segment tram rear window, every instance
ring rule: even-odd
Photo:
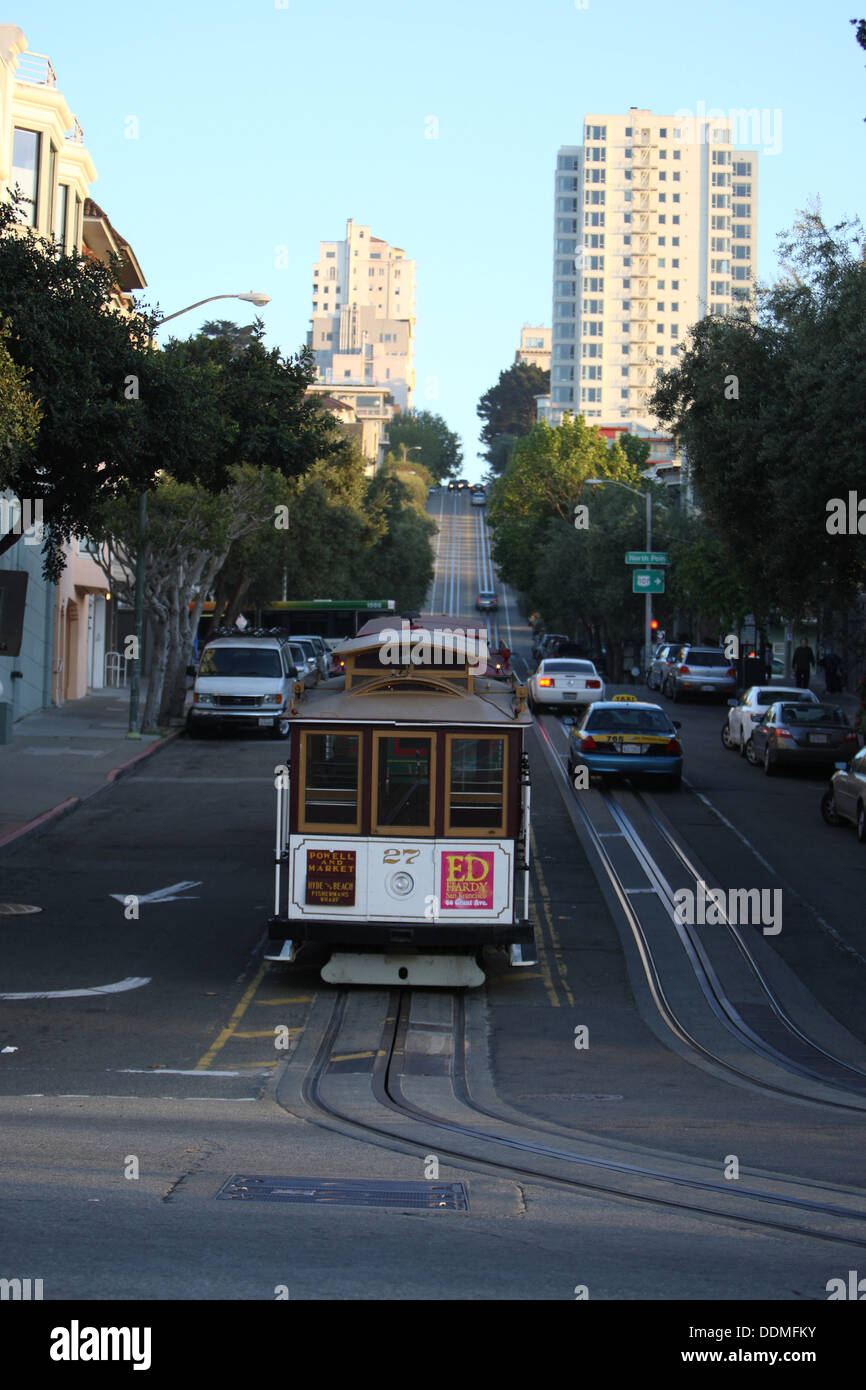
[[[432,741],[430,737],[409,733],[394,737],[376,734],[377,796],[374,817],[376,830],[380,832],[390,827],[399,827],[423,833],[432,832],[431,762]]]
[[[456,832],[474,829],[499,833],[504,833],[504,783],[505,739],[497,737],[475,738],[454,736],[449,739],[450,761],[447,818],[447,831]]]
[[[307,827],[314,825],[343,826],[357,829],[360,821],[358,792],[360,741],[358,734],[328,733],[305,733],[304,738],[304,822]]]

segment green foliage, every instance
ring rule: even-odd
[[[500,373],[498,382],[481,397],[477,409],[478,416],[485,422],[481,431],[481,439],[487,450],[485,456],[492,467],[495,459],[500,467],[504,466],[503,445],[494,449],[494,442],[502,436],[521,438],[527,435],[536,423],[537,413],[536,396],[548,394],[550,375],[534,364],[518,363]]]
[[[408,413],[396,415],[388,424],[388,434],[391,452],[399,457],[404,447],[408,458],[412,462],[420,461],[437,483],[445,477],[457,475],[463,461],[459,436],[450,430],[442,417],[429,411],[413,411]],[[407,453],[417,447],[417,452]]]
[[[29,372],[15,363],[8,349],[9,327],[0,321],[0,491],[17,485],[22,465],[35,446],[42,412],[38,402],[31,395],[28,383]]]
[[[392,598],[396,600],[398,611],[421,609],[433,578],[433,556],[431,538],[437,529],[432,520],[410,503],[407,489],[395,472],[381,468],[369,485],[364,503],[372,520],[382,528],[378,539],[368,552],[364,562],[363,577],[366,596]]]
[[[866,396],[866,265],[862,253],[862,230],[857,222],[827,229],[817,211],[808,211],[781,241],[782,260],[789,265],[787,276],[771,290],[759,292],[759,320],[705,318],[690,331],[690,340],[678,367],[662,376],[649,408],[671,425],[686,447],[696,498],[727,551],[736,557],[736,571],[756,610],[775,608],[796,619],[824,602],[839,612],[866,582],[866,536],[829,534],[827,502],[862,488],[866,430],[862,404]]]
[[[618,436],[617,442],[630,462],[640,469],[645,467],[650,456],[651,450],[650,444],[644,439],[625,431]]]
[[[30,394],[41,403],[38,432],[31,448],[5,451],[3,481],[22,498],[41,500],[46,535],[43,549],[45,576],[56,579],[65,564],[64,542],[99,528],[101,512],[114,502],[150,489],[162,470],[178,481],[218,492],[228,488],[233,469],[244,463],[273,468],[288,478],[302,473],[313,461],[339,452],[345,447],[332,417],[304,398],[314,374],[311,352],[284,359],[278,350],[265,350],[257,329],[241,351],[235,338],[201,336],[187,343],[171,341],[163,352],[151,345],[153,318],[123,315],[110,304],[117,268],[67,254],[20,230],[14,204],[0,205],[0,317],[10,325],[6,347],[15,367],[26,373]],[[13,536],[0,540],[0,554],[16,541]]]

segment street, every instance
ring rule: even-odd
[[[825,1300],[827,1282],[858,1262],[866,1229],[862,1160],[866,1090],[866,1031],[862,1008],[866,934],[859,883],[864,847],[820,820],[821,777],[767,777],[720,744],[724,705],[678,704],[631,687],[676,714],[686,754],[681,793],[621,786],[575,793],[564,773],[567,726],[545,713],[531,739],[535,857],[532,910],[540,947],[538,967],[509,971],[502,956],[488,952],[486,985],[478,992],[341,990],[320,981],[315,954],[289,968],[261,962],[272,888],[274,772],[282,747],[254,734],[192,742],[183,736],[58,822],[2,852],[3,900],[40,908],[38,913],[0,917],[5,944],[0,1013],[0,1112],[3,1124],[4,1272],[43,1277],[46,1299],[273,1299],[282,1285],[293,1299],[571,1299],[584,1284],[592,1299]],[[429,610],[471,618],[478,589],[495,586],[483,521],[464,495],[442,492],[429,503],[441,531]],[[464,1184],[469,1210],[251,1199],[248,1184],[232,1203],[217,1195],[232,1177],[426,1184]],[[689,942],[674,930],[665,894],[699,878],[721,889],[781,889],[781,931],[742,926],[743,948],[722,925],[697,928]],[[527,671],[530,632],[503,588],[491,638],[509,642],[517,672]]]

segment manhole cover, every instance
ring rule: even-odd
[[[469,1211],[468,1195],[464,1183],[422,1182],[393,1182],[357,1180],[322,1179],[234,1175],[219,1190],[215,1197],[230,1200],[285,1202],[304,1205],[315,1204],[348,1205],[381,1208]]]
[[[38,913],[43,910],[40,906],[16,903],[0,903],[0,916],[5,916],[28,915]]]

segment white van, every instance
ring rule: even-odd
[[[187,731],[190,737],[199,737],[205,731],[234,726],[267,728],[274,739],[288,737],[290,710],[299,675],[286,641],[277,635],[238,634],[215,637],[206,643],[194,674],[193,701],[187,716]]]

